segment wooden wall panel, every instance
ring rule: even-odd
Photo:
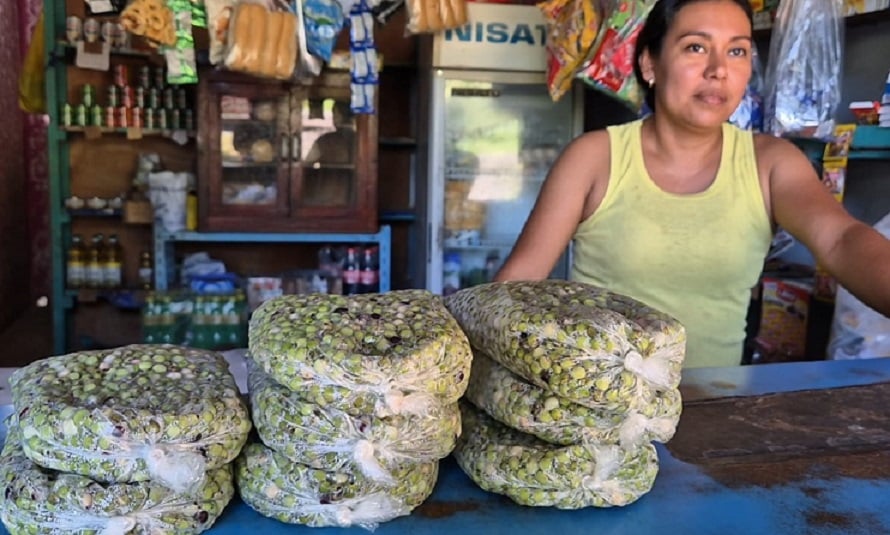
[[[2,68],[0,79],[0,108],[3,112],[3,122],[0,131],[0,238],[0,322],[0,331],[21,314],[30,301],[29,266],[29,248],[26,219],[25,176],[23,135],[24,131],[23,116],[18,107],[18,83],[21,60],[19,41],[17,2],[3,2],[0,6],[0,64]]]

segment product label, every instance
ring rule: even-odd
[[[70,287],[76,287],[81,285],[85,282],[86,274],[86,267],[82,264],[74,264],[72,263],[67,265],[67,282]]]

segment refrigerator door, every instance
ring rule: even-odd
[[[457,289],[489,281],[509,254],[536,200],[538,193],[550,167],[563,148],[580,130],[581,116],[571,95],[552,103],[545,86],[543,73],[455,71],[438,70],[433,78],[429,204],[430,255],[428,259],[428,290],[448,295]],[[553,272],[552,277],[566,278],[568,274],[567,255],[563,255]]]

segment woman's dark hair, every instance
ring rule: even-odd
[[[655,87],[650,88],[647,81],[643,76],[640,66],[640,59],[643,53],[647,49],[652,57],[656,58],[660,55],[664,39],[678,12],[686,5],[707,0],[657,0],[637,38],[634,56],[634,73],[638,82],[644,90],[646,103],[653,111],[655,107]],[[730,0],[741,8],[747,16],[753,32],[753,13],[749,0]]]

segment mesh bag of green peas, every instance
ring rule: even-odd
[[[86,351],[43,359],[18,370],[11,378],[13,403],[19,418],[22,451],[33,462],[43,467],[111,483],[154,481],[178,492],[192,491],[203,483],[207,473],[233,461],[245,443],[252,425],[247,410],[224,358],[217,353],[168,345],[132,345],[108,350]]]
[[[283,296],[265,302],[254,312],[249,325],[249,352],[261,368],[277,382],[299,393],[304,400],[323,406],[331,406],[353,415],[423,414],[437,406],[456,402],[466,390],[472,356],[466,337],[439,297],[425,290],[399,290],[385,293],[350,296],[316,294]]]
[[[678,389],[670,389],[640,398],[629,412],[619,412],[591,408],[557,396],[545,389],[525,381],[478,350],[474,355],[466,398],[496,420],[519,431],[533,435],[547,442],[563,445],[582,444],[617,444],[626,449],[640,447],[652,441],[667,442],[673,437],[682,411],[682,400]]]
[[[392,470],[404,464],[415,464],[435,461],[445,457],[453,450],[460,431],[460,413],[457,403],[438,403],[429,407],[425,414],[408,414],[377,417],[372,415],[355,416],[333,407],[324,407],[308,401],[271,379],[252,360],[248,359],[249,389],[254,424],[263,443],[292,461],[325,471],[351,472],[357,470],[367,478],[386,485],[396,485]]]
[[[236,463],[236,477],[239,493],[243,501],[259,513],[286,523],[302,524],[314,527],[334,526],[339,527],[359,526],[372,529],[380,523],[408,514],[431,495],[438,476],[438,462],[403,465],[393,471],[394,486],[385,486],[368,479],[357,473],[322,471],[294,462],[266,447],[256,443],[247,445]]]
[[[658,471],[657,452],[650,443],[630,451],[615,445],[555,445],[502,425],[468,403],[461,402],[463,431],[454,456],[462,470],[484,490],[505,495],[521,505],[536,506],[550,506],[567,509],[590,507],[622,506],[633,502],[651,489]]]
[[[81,475],[68,474],[40,467],[25,456],[21,446],[22,434],[16,418],[12,417],[9,424],[7,440],[0,456],[0,519],[11,534],[72,535],[101,534],[105,535],[150,534],[190,535],[202,532],[210,528],[234,495],[234,485],[231,464],[212,470],[193,491],[185,493],[177,492],[157,482],[120,483],[112,484],[97,482]]]
[[[678,387],[685,350],[685,329],[676,320],[633,299],[582,283],[559,280],[489,283],[461,290],[445,298],[445,304],[465,332],[471,345],[492,358],[525,380],[571,401],[595,409],[625,412],[657,392]]]

